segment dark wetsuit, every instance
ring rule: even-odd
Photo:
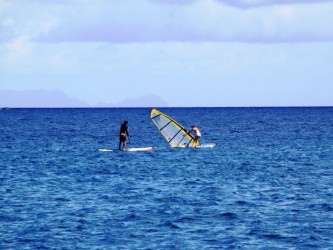
[[[125,142],[126,140],[126,135],[129,135],[128,130],[127,124],[123,123],[121,126],[120,131],[120,136],[119,140],[122,142]]]

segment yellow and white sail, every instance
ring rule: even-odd
[[[198,141],[196,142],[194,141],[194,137],[190,134],[188,134],[186,129],[176,121],[170,117],[156,109],[152,109],[151,112],[151,118],[152,120],[164,137],[167,140],[171,147],[197,147],[200,145]]]

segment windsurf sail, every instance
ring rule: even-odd
[[[151,118],[154,123],[167,141],[170,145],[172,147],[197,147],[200,145],[198,141],[194,142],[194,137],[190,134],[188,134],[186,129],[183,126],[173,119],[165,114],[161,112],[156,109],[152,109],[151,112]]]

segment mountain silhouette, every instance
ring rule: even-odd
[[[5,108],[70,108],[93,107],[86,102],[73,97],[68,96],[63,92],[59,90],[34,90],[24,91],[6,90],[4,91],[0,91],[0,107]],[[148,95],[134,99],[127,99],[123,101],[116,103],[103,103],[101,102],[96,105],[96,107],[168,107],[167,103],[157,96],[153,95]]]

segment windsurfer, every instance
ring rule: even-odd
[[[119,143],[118,149],[121,150],[126,150],[126,136],[129,136],[128,127],[128,125],[127,127],[128,122],[126,119],[122,124],[120,128]]]
[[[199,142],[198,140],[199,140],[201,136],[201,133],[199,129],[194,125],[192,125],[190,131],[189,129],[188,133],[194,132],[195,134],[195,136],[193,140],[198,146]]]

